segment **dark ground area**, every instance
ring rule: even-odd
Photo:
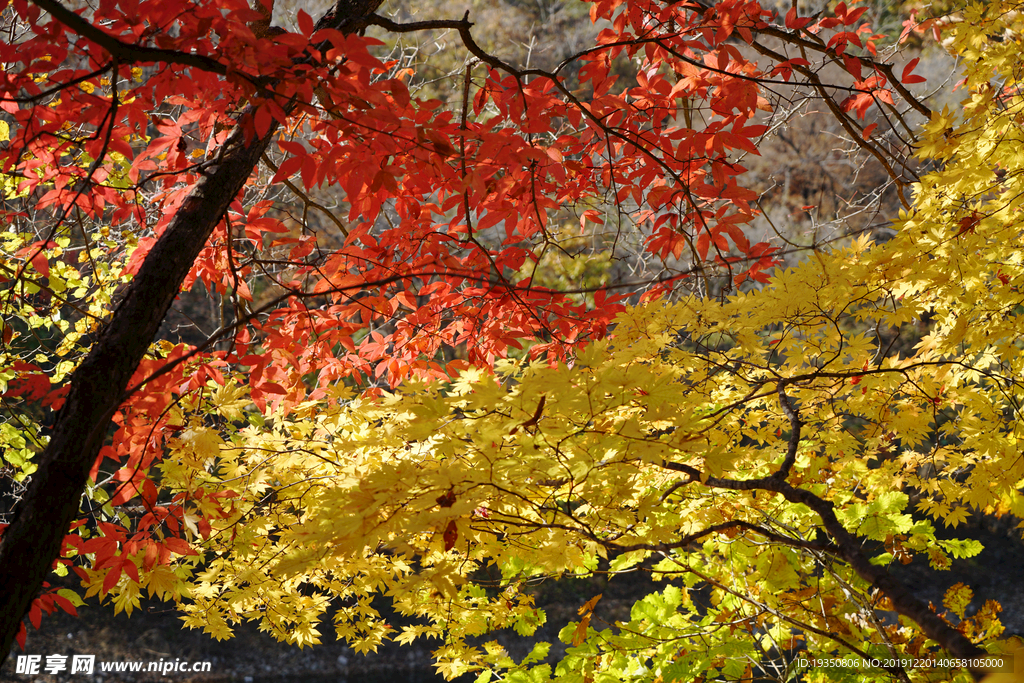
[[[318,683],[434,683],[443,680],[432,672],[430,652],[437,645],[428,641],[412,646],[388,645],[375,654],[365,656],[354,653],[343,643],[331,641],[330,625],[323,626],[324,644],[305,650],[279,643],[250,624],[237,628],[234,639],[218,642],[197,631],[182,630],[177,613],[162,603],[149,603],[130,617],[123,614],[114,616],[110,608],[91,605],[79,609],[80,618],[64,615],[44,616],[41,631],[29,630],[26,654],[49,655],[95,654],[96,662],[137,661],[148,663],[161,661],[210,662],[210,673],[196,674],[173,670],[162,677],[159,673],[99,673],[98,663],[93,675],[68,674],[28,676],[15,673],[16,656],[23,653],[16,647],[0,675],[0,681],[110,683],[229,681],[260,683],[310,682]],[[897,566],[892,570],[922,598],[939,605],[946,588],[960,581],[972,587],[976,596],[970,608],[977,609],[987,598],[999,601],[1003,607],[1001,617],[1007,633],[1024,635],[1024,546],[1014,521],[981,519],[959,529],[943,531],[943,536],[980,539],[986,550],[978,557],[955,561],[950,571],[935,573],[921,557],[907,567]],[[578,607],[599,591],[605,594],[594,616],[608,622],[627,617],[632,602],[656,588],[648,580],[631,576],[605,580],[549,582],[537,588],[537,604],[546,610],[549,622],[534,638],[498,637],[514,658],[521,659],[539,637],[556,642],[558,630],[568,621],[575,620]]]

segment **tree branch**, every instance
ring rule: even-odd
[[[714,477],[703,477],[698,469],[688,465],[663,461],[661,467],[686,474],[690,480],[681,483],[703,482],[707,487],[734,490],[765,490],[780,494],[789,502],[803,504],[818,514],[825,530],[834,541],[826,547],[808,548],[828,551],[846,561],[861,578],[882,592],[891,602],[898,613],[914,621],[926,635],[936,641],[956,658],[969,658],[983,655],[984,651],[936,614],[924,603],[912,595],[909,590],[882,568],[872,564],[861,548],[860,539],[846,530],[834,513],[834,504],[806,490],[794,486],[785,480],[795,462],[803,424],[785,391],[786,380],[779,380],[777,389],[782,412],[790,422],[791,428],[786,457],[778,470],[770,476],[749,480],[736,480]],[[730,522],[729,525],[746,528],[768,536],[770,540],[800,547],[784,537],[779,538],[752,524]],[[725,525],[717,525],[698,534],[705,535]]]

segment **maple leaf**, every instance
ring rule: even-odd
[[[453,520],[447,524],[443,533],[444,550],[449,551],[453,549],[458,539],[458,529],[455,521]]]
[[[975,232],[976,228],[980,225],[981,217],[977,212],[972,212],[972,214],[963,218],[958,222],[959,228],[956,236],[958,237],[965,234],[971,234]]]

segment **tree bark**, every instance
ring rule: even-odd
[[[275,121],[261,139],[244,133],[255,112],[251,106],[244,111],[207,174],[197,183],[145,260],[87,357],[73,374],[68,393],[28,487],[0,541],[0,666],[6,660],[23,620],[58,554],[70,525],[78,516],[81,497],[113,416],[122,401],[126,386],[154,337],[200,250],[252,173],[280,122]],[[333,10],[319,21],[318,28],[331,27],[350,33],[363,25],[358,20],[374,12],[382,0],[339,0]]]

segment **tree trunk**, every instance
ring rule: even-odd
[[[112,418],[121,403],[126,386],[153,339],[201,248],[247,181],[280,123],[275,120],[263,138],[246,140],[244,129],[254,115],[251,106],[242,114],[219,155],[219,162],[197,183],[143,263],[90,352],[71,378],[69,391],[50,434],[50,442],[38,460],[38,468],[0,541],[0,665],[7,659],[23,619],[60,552],[64,536],[77,515],[89,472],[98,455]],[[357,20],[374,12],[381,0],[339,0],[333,11],[320,20],[317,28],[330,27],[350,32],[362,25]]]

